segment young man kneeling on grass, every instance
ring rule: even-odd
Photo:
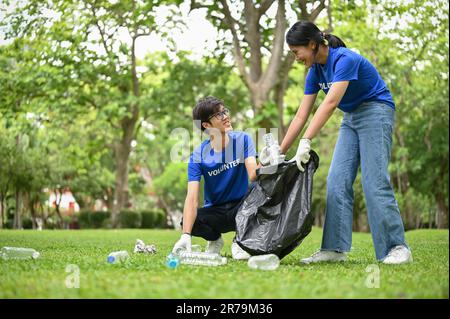
[[[208,241],[206,252],[211,253],[220,253],[224,243],[220,234],[236,230],[235,217],[241,201],[247,192],[248,188],[248,178],[253,182],[256,178],[256,153],[254,145],[250,136],[243,132],[232,131],[231,121],[229,111],[221,100],[214,97],[205,97],[198,102],[193,111],[193,119],[200,124],[201,130],[208,134],[209,138],[201,143],[190,156],[188,167],[188,187],[181,224],[183,233],[173,248],[173,253],[182,248],[191,251],[191,236],[202,237]],[[242,249],[233,241],[231,251],[234,259],[247,259],[251,256]],[[198,209],[198,201],[201,175],[204,179],[204,207]]]

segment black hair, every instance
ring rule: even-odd
[[[329,46],[333,48],[342,47],[346,47],[345,43],[338,37],[334,35],[330,34],[323,33],[315,24],[309,21],[298,21],[290,28],[286,35],[286,41],[288,45],[299,46],[306,46],[312,41],[317,44],[316,49],[316,53],[318,50],[319,44],[327,45],[326,40]]]
[[[193,120],[200,120],[199,128],[203,131],[206,129],[201,124],[205,122],[208,122],[210,117],[214,114],[220,111],[220,107],[224,105],[223,101],[215,97],[211,96],[207,96],[199,100],[193,110]],[[198,123],[196,123],[196,124],[198,128]]]

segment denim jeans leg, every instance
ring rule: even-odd
[[[404,227],[399,210],[390,181],[390,176],[388,170],[392,144],[392,135],[395,119],[395,111],[387,105],[380,103],[371,103],[371,105],[367,106],[358,113],[355,123],[359,138],[361,164],[362,184],[365,197],[368,214],[368,219],[371,231],[377,260],[381,260],[385,258],[391,248],[398,245],[406,245],[404,234]]]
[[[359,156],[358,137],[354,129],[350,126],[347,117],[352,116],[346,114],[340,128],[327,180],[327,196],[324,227],[321,250],[329,250],[343,252],[350,251],[352,239],[352,225],[354,196],[353,189],[353,185],[359,166]]]

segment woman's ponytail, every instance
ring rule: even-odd
[[[326,40],[325,45],[327,41],[328,43],[328,45],[333,48],[342,47],[346,47],[345,43],[338,37],[334,35],[330,34],[325,34],[324,32],[323,37],[323,39]]]
[[[290,28],[286,35],[286,41],[288,45],[292,45],[297,46],[297,45],[306,46],[311,41],[312,41],[318,44],[328,45],[333,48],[342,47],[346,47],[345,43],[339,38],[331,34],[326,34],[320,31],[320,29],[313,23],[309,21],[298,21]]]

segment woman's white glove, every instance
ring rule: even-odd
[[[182,234],[180,238],[175,244],[173,248],[172,252],[175,253],[179,250],[185,250],[189,252],[191,251],[191,235],[190,235],[186,233]]]
[[[259,156],[259,160],[260,162],[263,166],[279,164],[279,163],[283,162],[284,158],[284,155],[280,153],[280,146],[278,145],[273,145],[269,147],[267,146],[266,146],[262,149]]]
[[[270,165],[270,160],[271,156],[269,147],[265,146],[261,151],[259,155],[259,159],[260,163],[264,166],[267,166],[269,163]]]
[[[304,172],[304,167],[303,169],[302,163],[305,164],[309,161],[310,157],[310,145],[311,141],[308,139],[301,139],[298,146],[297,152],[295,158],[298,168],[301,172]]]

